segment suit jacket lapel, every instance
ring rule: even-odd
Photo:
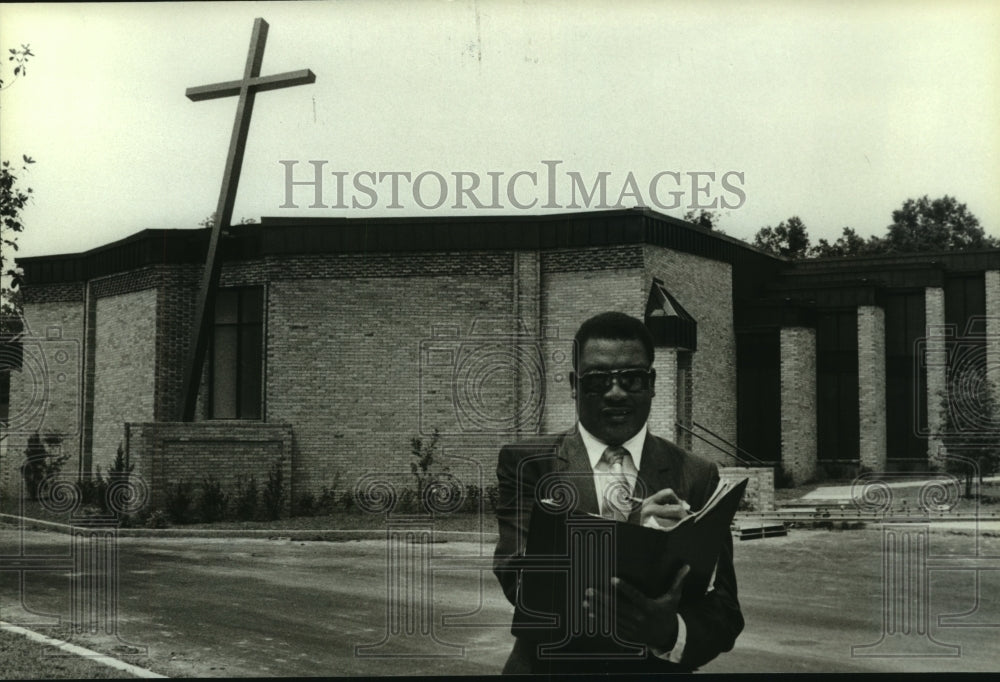
[[[575,426],[565,437],[556,453],[559,468],[567,483],[577,491],[577,502],[576,509],[581,512],[598,514],[599,510],[592,468],[581,435]]]
[[[644,488],[642,496],[647,497],[666,487],[672,487],[670,479],[671,473],[671,461],[668,453],[659,439],[655,438],[651,433],[647,433],[638,474],[639,480]]]
[[[673,487],[671,478],[673,473],[669,454],[663,446],[660,440],[647,433],[638,474],[638,480],[633,496],[643,498],[648,497],[666,487]],[[636,507],[628,519],[632,523],[640,523],[640,507]]]

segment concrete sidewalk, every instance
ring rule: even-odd
[[[849,485],[822,485],[796,499],[786,500],[778,504],[772,516],[788,521],[855,520],[872,523],[931,523],[933,528],[949,531],[1000,533],[1000,506],[993,504],[984,505],[977,499],[970,500],[963,497],[964,482],[949,478],[899,472],[885,475],[881,478],[861,479]],[[752,524],[754,519],[766,518],[769,513],[751,514],[737,516]],[[984,477],[984,484],[1000,483],[1000,476]]]
[[[885,474],[885,480],[861,480],[851,485],[841,485],[821,486],[799,498],[802,502],[827,501],[835,501],[851,504],[855,496],[860,495],[866,486],[884,485],[891,490],[905,490],[948,482],[943,478],[929,478],[922,476],[916,476],[900,472],[895,474]],[[983,482],[987,484],[1000,482],[1000,476],[984,477]],[[964,486],[963,482],[959,480],[959,486]],[[979,485],[977,480],[973,485]]]

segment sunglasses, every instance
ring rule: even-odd
[[[648,390],[655,376],[655,371],[651,369],[623,369],[610,371],[592,371],[580,376],[578,380],[580,388],[583,392],[590,394],[602,394],[610,390],[613,384],[617,383],[624,391],[632,393]]]

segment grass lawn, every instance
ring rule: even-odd
[[[386,516],[356,512],[347,512],[328,515],[291,517],[272,521],[223,521],[210,524],[199,523],[173,527],[222,530],[227,529],[252,530],[378,530],[386,527]],[[493,512],[487,512],[482,516],[470,513],[460,513],[436,516],[434,520],[434,528],[439,531],[494,532],[498,529]]]
[[[221,521],[212,523],[168,524],[173,528],[228,530],[378,530],[386,527],[386,516],[382,514],[369,514],[355,509],[313,516],[297,516],[266,521]],[[434,527],[438,531],[496,532],[497,528],[493,509],[486,508],[481,514],[465,512],[435,516]],[[70,523],[69,515],[51,512],[37,501],[25,500],[22,507],[9,496],[0,497],[0,513],[21,514],[29,518],[62,523]],[[975,504],[983,511],[1000,510],[1000,479],[993,477],[974,487],[980,494],[978,501],[961,499],[955,509],[969,510]],[[793,488],[780,488],[775,490],[775,501],[778,506],[799,498],[822,486],[851,486],[851,480],[807,484]],[[893,489],[893,506],[908,505],[914,508],[920,504],[920,486]]]
[[[61,651],[53,646],[33,641],[19,634],[0,628],[0,678],[7,679],[83,679],[106,678],[134,678],[131,674],[96,662],[87,658]],[[55,638],[59,637],[54,634],[47,634]]]
[[[369,514],[355,510],[331,514],[312,516],[298,516],[265,521],[221,521],[213,523],[169,524],[171,528],[227,530],[377,530],[386,527],[386,516],[379,514]],[[473,513],[458,513],[436,516],[433,528],[442,531],[495,532],[497,528],[494,513],[490,510],[481,515]],[[37,501],[25,500],[21,508],[15,499],[0,500],[0,513],[17,515],[22,514],[27,518],[66,524],[70,523],[69,515],[54,513]],[[0,522],[13,523],[11,519]]]

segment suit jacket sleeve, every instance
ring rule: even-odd
[[[687,628],[687,640],[681,660],[681,666],[693,669],[710,661],[721,653],[731,650],[744,625],[744,620],[738,600],[736,579],[733,561],[733,542],[731,533],[726,529],[713,583],[707,590],[704,584],[685,585],[679,609]],[[704,484],[700,493],[700,501],[704,501],[718,485],[719,477],[717,467],[713,464],[709,475],[703,478]]]
[[[498,481],[498,495],[496,511],[499,536],[494,555],[494,572],[509,602],[516,605],[517,590],[519,577],[517,561],[524,553],[528,526],[534,498],[534,486],[537,480],[536,466],[527,466],[532,462],[521,463],[527,453],[526,449],[513,445],[508,445],[501,449],[498,459],[497,473]]]

